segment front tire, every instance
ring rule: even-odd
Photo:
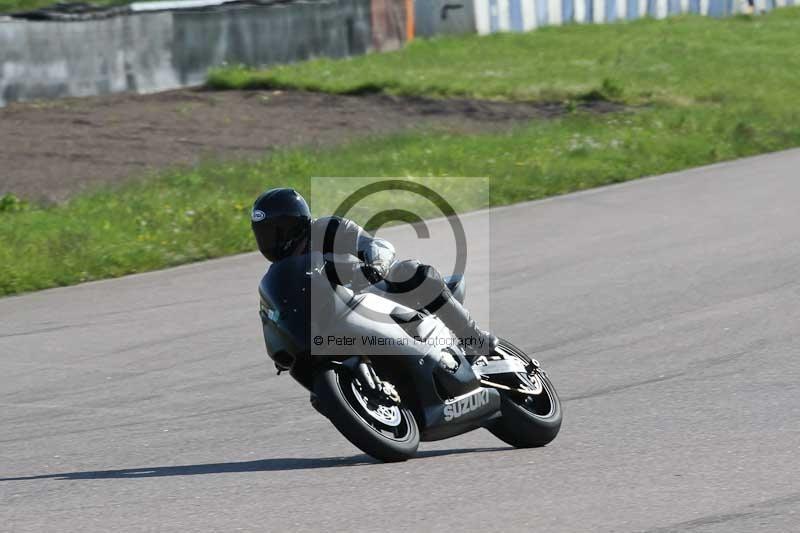
[[[508,444],[518,448],[528,448],[545,446],[555,439],[560,429],[562,421],[562,410],[560,400],[551,382],[544,372],[537,371],[537,379],[541,382],[542,392],[537,395],[529,395],[507,391],[501,391],[502,417],[487,429],[497,437]],[[507,355],[518,358],[526,365],[532,360],[523,352],[507,341],[502,340],[498,349]]]
[[[368,455],[385,462],[400,462],[414,457],[420,441],[420,435],[416,421],[411,411],[401,405],[390,409],[379,406],[374,410],[371,403],[364,398],[359,398],[359,384],[347,368],[337,366],[320,372],[315,379],[313,389],[316,394],[319,408],[346,439]]]

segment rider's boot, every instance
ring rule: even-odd
[[[492,353],[499,343],[499,339],[490,332],[480,329],[465,307],[451,295],[448,290],[448,294],[442,294],[444,303],[439,308],[434,310],[435,314],[456,334],[471,363],[480,356],[487,356]]]

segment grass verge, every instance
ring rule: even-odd
[[[203,165],[191,170],[177,170],[143,182],[76,198],[63,205],[43,209],[6,200],[6,212],[0,212],[0,295],[4,295],[145,271],[254,249],[249,229],[249,205],[259,192],[269,186],[292,186],[307,193],[309,176],[491,176],[491,204],[497,205],[544,197],[712,162],[800,145],[800,116],[765,116],[760,110],[747,115],[718,108],[702,110],[656,108],[643,112],[598,117],[580,112],[554,121],[539,121],[505,134],[458,136],[431,133],[408,135],[352,143],[344,148],[320,150],[299,149],[278,152],[256,163]],[[316,213],[324,213],[334,206],[314,205]]]
[[[336,62],[322,60],[260,72],[232,68],[212,73],[211,84],[218,87],[289,86],[355,93],[369,87],[412,94],[461,95],[501,98],[605,98],[646,105],[638,111],[601,115],[577,111],[555,120],[535,121],[506,133],[460,136],[437,133],[403,135],[355,142],[337,149],[300,149],[279,151],[255,163],[209,163],[193,169],[179,169],[114,190],[97,191],[54,207],[31,206],[8,197],[0,201],[0,296],[154,269],[253,249],[248,220],[249,205],[257,193],[270,186],[293,186],[307,193],[309,176],[489,176],[492,180],[491,203],[497,206],[800,145],[800,107],[796,102],[800,74],[800,9],[783,9],[764,17],[720,21],[694,18],[620,25],[550,28],[532,34],[450,38],[418,42],[401,52]],[[324,213],[332,206],[314,205],[316,213]]]
[[[470,35],[417,40],[397,52],[361,56],[343,60],[322,59],[261,70],[232,66],[211,71],[208,86],[219,89],[292,88],[348,94],[380,91],[404,95],[453,96],[500,99],[556,101],[605,98],[634,104],[661,103],[672,105],[717,105],[759,101],[793,106],[800,80],[800,7],[778,9],[764,16],[717,19],[695,16],[670,18],[663,20],[644,19],[627,23],[549,27],[525,34],[500,33],[487,36]]]

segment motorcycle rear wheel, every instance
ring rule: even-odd
[[[390,407],[376,405],[363,396],[359,396],[359,383],[346,367],[333,367],[322,371],[316,376],[313,387],[318,400],[319,408],[345,438],[362,451],[379,460],[386,462],[399,462],[412,458],[416,453],[420,440],[420,435],[416,421],[411,411],[401,405]]]
[[[544,372],[538,371],[537,379],[542,383],[542,392],[537,395],[529,395],[508,391],[501,391],[502,417],[487,429],[506,443],[518,448],[528,448],[545,446],[555,439],[560,429],[562,421],[562,410],[560,400],[553,385]],[[530,357],[508,341],[501,340],[499,350],[520,360],[525,364],[531,363]]]

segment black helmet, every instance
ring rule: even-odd
[[[297,245],[309,234],[311,219],[311,212],[304,198],[293,189],[289,188],[278,188],[266,191],[255,201],[251,217],[251,226],[260,251],[269,261],[274,262],[289,256]]]

